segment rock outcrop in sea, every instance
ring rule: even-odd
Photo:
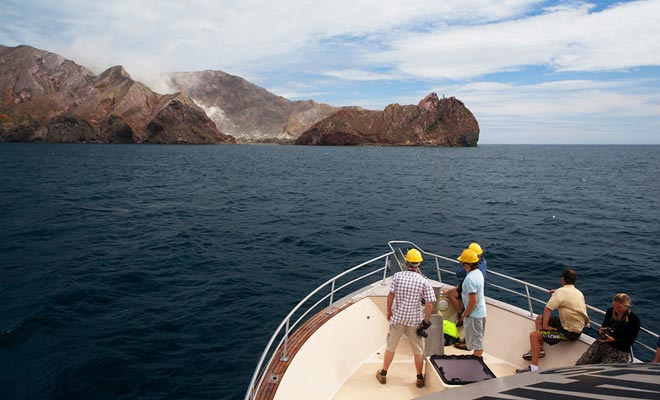
[[[300,135],[295,143],[299,145],[334,145],[338,146],[353,145],[434,146],[461,147],[476,147],[479,136],[479,126],[477,120],[461,101],[453,97],[439,99],[436,93],[431,93],[416,105],[408,105],[390,104],[382,111],[376,111],[360,109],[344,109],[321,121]]]
[[[193,144],[234,143],[236,139],[220,132],[203,110],[188,95],[180,93],[162,95],[154,92],[146,86],[133,80],[123,67],[115,66],[97,76],[87,69],[61,56],[27,46],[10,47],[0,46],[0,141],[88,142],[95,143],[186,143]]]

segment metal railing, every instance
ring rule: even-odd
[[[293,308],[280,324],[270,339],[258,362],[248,387],[245,399],[248,400],[254,399],[265,379],[265,374],[268,370],[276,355],[279,348],[283,349],[280,361],[288,361],[288,356],[287,347],[290,334],[307,315],[318,307],[320,304],[329,299],[329,304],[326,312],[331,313],[335,304],[334,299],[334,295],[341,290],[357,282],[365,279],[370,276],[383,272],[382,279],[383,283],[387,276],[388,267],[390,266],[390,257],[393,253],[389,252],[353,267],[327,281],[310,293]],[[384,265],[359,277],[337,287],[336,286],[337,281],[359,269],[371,266],[374,262],[385,260]],[[297,318],[293,324],[290,323],[298,311],[311,299],[330,285],[330,291],[319,300],[304,311],[302,315]],[[283,336],[274,348],[273,344],[281,334]],[[270,358],[266,364],[266,359],[270,354]]]
[[[355,266],[337,275],[324,283],[311,292],[295,306],[283,320],[272,335],[259,360],[251,379],[244,400],[250,400],[254,399],[265,379],[265,375],[277,354],[278,349],[282,349],[280,361],[288,362],[288,342],[290,335],[299,324],[313,311],[326,301],[329,302],[325,313],[332,314],[336,304],[335,299],[335,294],[352,285],[382,272],[382,277],[378,277],[384,286],[388,274],[388,270],[392,270],[392,260],[396,261],[399,270],[404,269],[404,249],[416,248],[424,255],[426,261],[430,257],[434,259],[438,282],[442,283],[442,274],[455,275],[457,271],[444,268],[440,263],[459,264],[457,260],[425,251],[411,241],[389,241],[388,245],[391,251]],[[534,304],[546,305],[546,301],[530,295],[530,290],[537,291],[544,294],[550,294],[551,290],[509,276],[489,269],[487,287],[503,292],[526,301],[530,318],[535,317]],[[337,286],[339,280],[360,269],[367,268],[374,268],[374,263],[384,260],[384,264],[347,282]],[[492,275],[508,284],[523,285],[524,292],[506,287],[502,284],[493,283]],[[302,307],[329,286],[329,292],[322,296],[304,311]],[[658,340],[658,334],[641,327],[640,332]],[[587,304],[587,309],[601,315],[605,315],[605,311]],[[637,339],[636,344],[644,349],[654,352],[656,350]],[[291,323],[297,313],[302,310],[302,314]],[[600,328],[600,324],[592,320],[591,324]],[[282,336],[276,346],[272,345]],[[489,291],[489,297],[494,298]]]

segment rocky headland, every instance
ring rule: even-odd
[[[0,46],[0,141],[86,142],[91,143],[160,143],[164,144],[183,143],[195,144],[234,143],[236,139],[220,132],[201,107],[197,106],[188,95],[181,93],[162,95],[154,92],[146,86],[133,80],[123,67],[115,66],[97,76],[87,69],[58,55],[26,46],[10,47]]]
[[[416,105],[408,105],[390,104],[382,111],[376,111],[360,109],[351,109],[341,110],[314,125],[313,127],[301,134],[295,143],[299,145],[334,145],[338,146],[355,145],[431,146],[472,147],[477,146],[479,135],[479,126],[477,120],[461,101],[453,97],[439,99],[436,93],[431,93]]]
[[[172,94],[159,94],[132,78],[122,66],[111,67],[98,75],[68,59],[56,54],[26,46],[8,47],[0,45],[0,141],[44,142],[196,144],[244,143],[271,143],[312,145],[471,146],[477,146],[479,127],[475,118],[462,102],[452,97],[439,99],[434,92],[415,105],[390,104],[384,111],[367,110],[357,107],[336,107],[312,101],[291,101],[238,77],[219,71],[180,72],[167,74],[165,78]]]

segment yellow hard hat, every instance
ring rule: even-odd
[[[419,250],[413,248],[408,251],[405,257],[405,260],[410,263],[416,264],[417,263],[421,263],[423,260],[421,253]]]
[[[459,261],[471,264],[479,262],[479,258],[477,254],[474,250],[467,248],[469,249],[464,249],[461,254],[457,259]]]
[[[483,254],[483,251],[481,247],[478,243],[474,242],[468,246],[468,248],[473,250],[479,255]]]

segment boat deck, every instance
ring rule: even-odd
[[[428,367],[426,387],[422,388],[415,387],[416,377],[416,372],[413,360],[413,355],[408,341],[404,334],[396,351],[394,360],[388,372],[387,379],[387,384],[383,385],[379,383],[375,377],[376,371],[382,367],[385,346],[364,362],[346,381],[332,399],[337,400],[349,400],[369,398],[376,395],[379,400],[400,399],[410,399],[448,389],[435,374],[436,374],[427,358],[424,368]],[[484,362],[497,377],[512,375],[518,367],[492,355],[485,353]],[[451,346],[444,346],[444,355],[469,355],[472,351],[464,351]]]
[[[321,311],[296,330],[289,340],[289,360],[280,360],[281,348],[268,369],[265,380],[255,398],[259,400],[301,398],[312,398],[346,400],[370,398],[389,399],[411,399],[464,386],[445,385],[426,357],[426,386],[420,389],[415,386],[416,375],[411,348],[405,334],[398,346],[393,363],[388,371],[387,384],[381,385],[374,375],[382,365],[386,338],[389,325],[386,318],[386,298],[389,285],[376,283],[335,303],[332,314]],[[530,348],[528,336],[534,325],[533,318],[503,303],[490,299],[487,303],[489,316],[485,339],[484,361],[497,378],[515,374],[515,369],[527,366],[520,356]],[[573,365],[577,356],[585,350],[588,343],[578,341],[548,348],[541,365],[542,369],[569,365]],[[472,351],[464,351],[446,345],[443,349],[445,355],[469,355]],[[456,320],[452,307],[440,314],[446,319]],[[462,327],[458,334],[463,337]]]
[[[609,371],[598,376],[600,369],[570,368],[595,339],[585,334],[575,341],[545,347],[545,357],[538,362],[541,374],[533,373],[515,375],[515,370],[530,365],[520,357],[530,349],[529,335],[535,328],[534,303],[544,304],[543,298],[550,290],[492,271],[490,275],[504,282],[488,284],[499,294],[506,293],[527,298],[528,307],[524,308],[487,296],[487,326],[484,339],[484,362],[496,378],[464,385],[446,385],[430,362],[431,357],[426,358],[426,387],[417,389],[413,356],[407,337],[402,338],[387,376],[387,384],[381,385],[374,375],[382,366],[389,325],[387,318],[387,297],[392,277],[386,275],[388,271],[394,272],[397,268],[392,259],[402,266],[402,248],[419,248],[411,242],[391,241],[387,243],[392,251],[357,265],[339,274],[313,291],[290,312],[271,338],[254,373],[245,400],[332,399],[346,400],[367,398],[392,399],[440,399],[491,398],[490,394],[525,386],[524,393],[532,393],[527,398],[582,398],[582,379],[610,380]],[[430,260],[435,258],[438,280],[428,279],[438,298],[427,341],[427,354],[468,355],[472,353],[449,346],[442,347],[442,320],[456,321],[456,314],[439,290],[452,287],[440,281],[440,271],[451,274],[454,270],[440,269],[439,264],[456,260],[424,252]],[[479,380],[482,372],[479,366],[453,359],[443,366],[451,375],[466,373]],[[383,278],[334,301],[334,296],[348,286],[374,275],[383,273]],[[657,376],[659,371],[622,365],[613,370],[625,377],[628,370]],[[548,385],[536,385],[552,375],[561,387],[560,391],[546,397]],[[569,377],[575,375],[577,397],[564,396],[567,382],[564,373]],[[295,321],[298,315],[307,316],[313,309],[318,311],[296,327],[301,320]],[[624,379],[620,385],[626,394],[617,398],[629,397],[628,382]],[[317,309],[329,296],[330,306],[321,310]],[[634,382],[645,382],[642,375],[634,375]],[[315,301],[326,290],[330,292],[319,302]],[[592,311],[604,314],[602,310],[590,307]],[[358,277],[351,275],[359,270],[363,273]],[[508,288],[522,284],[522,289]],[[598,398],[615,398],[607,394]],[[654,332],[643,331],[657,338]],[[460,327],[459,337],[465,337]],[[643,348],[653,349],[638,342]],[[385,266],[377,266],[384,260]],[[292,321],[295,328],[289,328]]]

